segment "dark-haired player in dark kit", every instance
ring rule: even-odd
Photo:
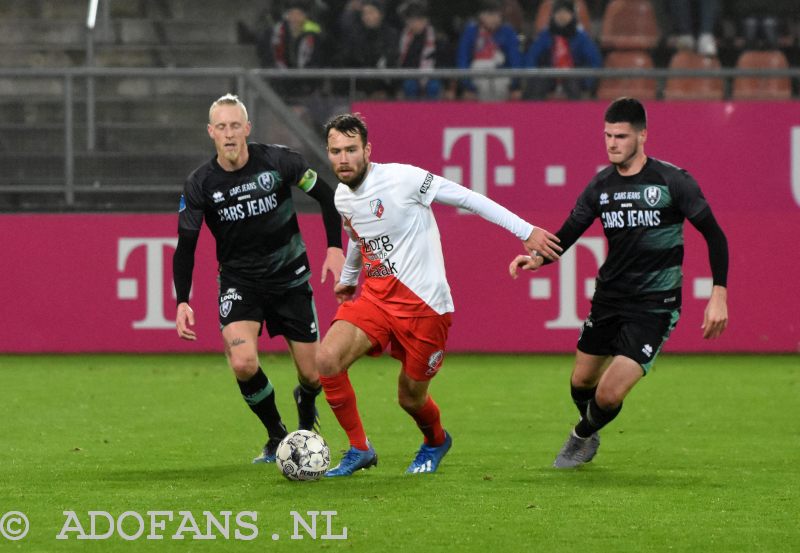
[[[341,238],[341,220],[335,208],[333,190],[322,182],[301,155],[283,146],[246,143],[251,129],[245,106],[236,96],[228,94],[215,101],[209,111],[208,132],[216,146],[216,156],[195,170],[187,179],[179,209],[178,243],[172,262],[177,301],[176,329],[181,339],[196,340],[195,317],[189,301],[196,246],[203,219],[214,236],[219,267],[219,319],[227,360],[235,375],[244,400],[258,417],[268,432],[268,440],[261,453],[253,462],[274,462],[277,445],[287,432],[276,406],[273,386],[259,365],[257,343],[264,322],[270,337],[284,335],[298,372],[299,385],[294,390],[300,429],[311,429],[318,423],[315,399],[321,390],[315,357],[319,344],[319,328],[310,283],[310,266],[291,195],[291,188],[296,186],[320,203],[327,239],[327,256],[322,268],[322,283],[330,270],[335,285],[339,280],[344,261]]]
[[[558,468],[575,467],[591,461],[599,446],[599,431],[619,414],[624,399],[637,382],[648,373],[680,315],[683,255],[683,221],[687,218],[707,242],[713,284],[702,327],[704,339],[718,338],[727,326],[727,288],[728,250],[727,241],[696,181],[684,169],[645,155],[644,150],[647,134],[645,109],[637,99],[621,97],[608,107],[605,114],[605,144],[611,166],[598,173],[585,189],[557,235],[565,251],[587,230],[596,218],[600,218],[608,244],[608,255],[598,274],[590,312],[583,325],[577,347],[575,363],[571,378],[571,395],[581,417],[553,464]],[[547,261],[539,256],[517,256],[508,268],[514,278],[518,269],[534,270]]]

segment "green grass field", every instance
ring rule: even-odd
[[[309,483],[288,482],[273,467],[249,464],[264,440],[263,432],[242,401],[222,356],[83,355],[79,356],[0,356],[0,512],[21,511],[30,519],[29,533],[20,541],[0,540],[0,551],[351,551],[524,551],[528,552],[625,551],[772,552],[800,550],[800,434],[799,430],[800,360],[799,356],[662,356],[653,373],[636,387],[616,421],[604,431],[601,449],[592,463],[577,470],[557,471],[549,467],[576,417],[567,391],[572,356],[449,356],[432,389],[455,444],[437,474],[412,476],[403,474],[421,439],[412,421],[395,403],[398,364],[390,358],[361,361],[350,371],[367,431],[380,456],[379,467],[345,478]],[[183,520],[177,511],[190,511],[205,534],[205,512],[256,511],[258,535],[252,540],[214,540],[172,539]],[[92,510],[119,515],[130,510],[142,514],[147,526],[139,540],[127,541],[117,533],[105,540],[56,539],[68,519],[62,511],[74,511],[87,533]],[[290,397],[296,379],[287,356],[266,356],[261,361],[276,387],[283,416],[293,427],[297,419]],[[325,539],[325,518],[319,518],[316,541],[300,525],[295,540],[293,510],[303,514],[310,525],[309,511],[334,511],[330,536],[347,531],[347,539]],[[337,463],[347,440],[323,400],[321,406],[323,431]],[[162,540],[146,539],[151,531],[147,511],[175,511],[175,519],[166,522]],[[139,525],[129,516],[122,523],[123,533],[134,534]],[[98,533],[108,528],[106,519],[99,519]],[[254,531],[231,524],[252,538]]]

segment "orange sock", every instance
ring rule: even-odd
[[[445,433],[440,421],[440,411],[437,405],[430,395],[425,404],[416,412],[411,414],[424,436],[424,441],[427,446],[437,447],[443,444],[445,440]]]
[[[351,446],[364,451],[368,449],[367,440],[357,407],[356,397],[346,370],[332,377],[320,376],[320,381],[324,391],[326,399],[339,423],[346,433]]]

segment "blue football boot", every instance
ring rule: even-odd
[[[368,450],[360,450],[351,446],[345,453],[340,463],[335,467],[326,472],[325,476],[330,477],[349,476],[359,469],[367,469],[378,464],[378,457],[372,445],[367,441]]]
[[[441,461],[452,446],[452,439],[449,433],[445,432],[445,440],[440,446],[436,447],[429,446],[423,443],[412,462],[409,466],[406,472],[415,474],[420,473],[432,473],[436,471]]]

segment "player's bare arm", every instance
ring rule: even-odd
[[[334,286],[339,282],[345,261],[344,254],[342,248],[332,247],[328,247],[326,257],[322,267],[321,283],[325,283],[328,271],[332,272]]]
[[[183,302],[177,306],[176,323],[176,328],[179,338],[192,341],[197,339],[195,331],[191,329],[195,324],[195,318],[193,310],[188,303]]]
[[[542,256],[552,261],[558,260],[563,249],[557,243],[561,241],[557,236],[544,229],[535,226],[530,235],[523,243],[527,251],[532,254],[536,252]]]
[[[727,297],[727,288],[722,286],[713,286],[712,293],[704,313],[704,319],[702,327],[704,339],[714,339],[719,337],[723,332],[727,326],[728,322]]]
[[[544,259],[542,256],[538,255],[533,256],[525,255],[517,255],[509,266],[509,273],[512,278],[516,279],[518,276],[518,270],[522,270],[535,271],[539,269],[543,263]]]

